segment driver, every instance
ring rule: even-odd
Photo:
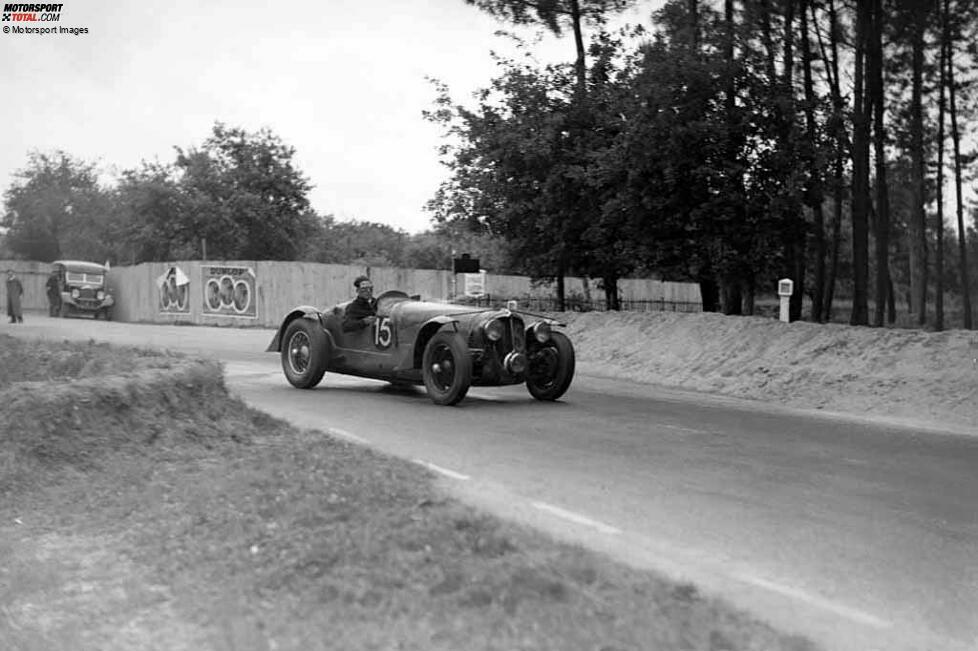
[[[344,332],[358,331],[372,325],[376,320],[377,299],[373,298],[373,285],[368,276],[361,275],[354,280],[357,296],[346,308],[342,326]]]

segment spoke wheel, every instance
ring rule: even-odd
[[[471,360],[464,339],[459,335],[450,331],[443,331],[435,334],[425,348],[422,364],[422,374],[425,386],[430,398],[438,405],[454,405],[464,398],[471,383]]]
[[[575,354],[572,344],[563,333],[553,332],[550,341],[529,353],[529,367],[526,378],[526,385],[529,392],[535,399],[551,401],[556,400],[566,392],[572,382],[575,369]]]
[[[291,322],[286,329],[281,350],[281,360],[284,373],[289,382],[297,388],[308,389],[317,386],[324,375],[328,353],[328,340],[320,327],[310,319],[300,318]]]
[[[306,333],[302,331],[296,331],[289,341],[288,348],[288,362],[293,373],[300,375],[305,373],[309,369],[311,344]]]

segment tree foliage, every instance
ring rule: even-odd
[[[216,123],[210,136],[201,147],[178,151],[176,162],[180,187],[189,205],[189,211],[183,214],[193,222],[191,229],[197,236],[207,238],[209,255],[219,258],[262,259],[293,259],[313,229],[307,196],[310,186],[304,175],[295,168],[292,161],[295,151],[266,128],[254,133]]]
[[[4,194],[5,210],[1,224],[7,230],[5,238],[6,247],[16,255],[36,260],[47,261],[67,257],[74,257],[101,260],[112,253],[113,223],[108,193],[99,186],[95,165],[78,160],[64,152],[58,151],[50,154],[36,153],[29,154],[27,166],[16,174],[16,179]]]
[[[894,284],[910,285],[913,307],[923,324],[930,276],[928,251],[936,247],[926,213],[934,207],[933,161],[940,146],[935,142],[940,35],[935,4],[898,0],[846,3],[839,0],[750,0],[715,2],[672,0],[654,15],[651,36],[637,41],[595,31],[585,59],[579,42],[574,65],[541,67],[509,60],[500,61],[500,72],[472,106],[455,105],[444,86],[430,115],[456,143],[444,151],[450,175],[429,205],[438,222],[482,227],[507,239],[531,274],[547,277],[564,268],[610,280],[638,269],[700,282],[706,309],[720,308],[729,313],[753,312],[755,294],[785,276],[796,281],[790,314],[800,318],[804,295],[812,297],[813,319],[827,319],[837,283],[852,300],[851,323],[868,324],[870,298],[876,301],[876,324],[894,318]],[[970,115],[976,49],[971,38],[978,24],[974,0],[946,0],[943,15],[955,17],[942,39],[959,45],[954,65],[964,83],[947,82],[964,98],[959,115]],[[538,24],[558,34],[585,2],[466,1],[516,24]],[[624,6],[619,3],[594,3],[601,19]],[[966,267],[965,233],[959,227],[957,260]]]

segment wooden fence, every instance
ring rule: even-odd
[[[114,320],[130,322],[173,323],[269,327],[277,325],[288,310],[302,304],[323,307],[352,298],[354,294],[353,281],[360,274],[371,276],[377,294],[389,289],[399,289],[429,300],[450,300],[464,293],[464,277],[445,270],[422,270],[272,261],[201,261],[197,260],[113,267],[109,274],[109,284],[116,300]],[[700,311],[701,303],[698,285],[645,279],[624,279],[618,282],[623,309]],[[499,305],[516,298],[524,308],[554,310],[556,306],[554,285],[532,283],[528,277],[486,274],[484,280],[486,296],[482,299]],[[47,310],[44,284],[50,266],[44,263],[17,261],[0,262],[0,269],[13,268],[20,276],[25,287],[24,308],[30,310]],[[565,279],[565,290],[571,309],[604,309],[604,293],[593,280],[569,277]],[[5,292],[0,299],[6,305]]]
[[[22,309],[27,310],[43,310],[47,311],[48,303],[46,292],[46,283],[50,269],[50,264],[31,261],[6,261],[0,260],[0,272],[2,272],[2,282],[0,282],[0,307],[3,311],[3,316],[6,317],[7,301],[6,284],[7,270],[13,270],[20,280],[24,290],[22,298]]]

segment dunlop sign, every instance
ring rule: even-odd
[[[245,318],[257,318],[256,291],[256,275],[253,269],[247,267],[227,266],[214,266],[202,265],[203,311],[204,315],[215,316],[225,316]]]

